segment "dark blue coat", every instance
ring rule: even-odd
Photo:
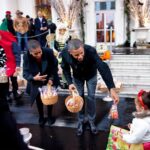
[[[38,88],[44,85],[46,85],[49,79],[53,80],[53,85],[57,87],[60,84],[58,74],[58,64],[57,60],[54,55],[52,50],[50,49],[43,48],[42,51],[43,51],[42,58],[42,62],[41,67],[40,69],[35,59],[29,52],[24,55],[23,70],[23,76],[30,84],[30,89],[31,103],[32,105],[36,98],[39,93],[39,92]],[[39,71],[41,75],[47,75],[47,80],[43,82],[44,81],[34,81],[33,77],[39,73]]]
[[[48,27],[47,20],[44,18],[42,18],[42,22],[41,23],[39,18],[36,18],[35,21],[35,33],[36,35],[41,33],[46,31],[41,31],[40,28],[43,27]]]

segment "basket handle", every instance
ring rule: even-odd
[[[51,88],[52,88],[51,84],[48,83],[47,85],[48,89],[48,92],[51,92]]]
[[[73,99],[78,95],[79,95],[78,91],[76,89],[71,91],[72,93]]]

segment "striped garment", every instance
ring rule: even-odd
[[[6,55],[3,48],[1,46],[0,49],[0,67],[4,67],[6,63],[7,57],[6,59]]]

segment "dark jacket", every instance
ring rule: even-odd
[[[31,89],[30,93],[32,105],[39,92],[38,88],[44,85],[46,85],[49,79],[53,80],[53,85],[57,87],[60,83],[59,82],[59,78],[57,73],[58,71],[58,64],[57,60],[53,54],[53,51],[50,49],[43,48],[42,50],[43,52],[42,56],[42,60],[41,69],[38,65],[35,59],[32,55],[29,54],[29,52],[24,55],[23,72],[23,76],[26,80],[30,82]],[[33,77],[39,73],[39,71],[41,75],[47,75],[47,80],[43,82],[44,81],[35,81],[34,82]]]
[[[63,70],[63,72],[65,76],[68,83],[68,84],[72,84],[73,82],[72,83],[71,73],[70,69],[72,68],[73,73],[73,77],[79,80],[87,80],[87,81],[93,77],[97,74],[97,70],[99,71],[108,88],[110,89],[114,87],[115,87],[112,76],[111,72],[108,66],[105,62],[102,62],[97,53],[95,48],[92,47],[88,45],[85,45],[84,48],[85,53],[84,60],[81,62],[79,62],[71,56],[68,52],[67,47],[62,52],[62,64],[61,66]]]
[[[14,20],[5,18],[4,17],[3,22],[6,21],[7,23],[7,27],[9,32],[10,32],[14,35],[16,35],[13,25],[13,21]]]
[[[17,43],[18,42],[13,42],[12,45],[13,54],[14,54],[16,62],[16,66],[19,67],[20,67],[21,61],[21,51]]]
[[[44,32],[46,31],[41,31],[40,28],[43,27],[48,27],[47,21],[44,17],[42,20],[42,21],[41,23],[39,18],[36,18],[35,21],[34,25],[35,23],[35,33],[36,35],[40,33]]]
[[[52,24],[48,25],[49,30],[50,28],[50,33],[54,34],[57,28],[56,24],[54,23],[50,23]]]

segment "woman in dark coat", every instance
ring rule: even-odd
[[[39,88],[48,83],[52,84],[57,87],[60,84],[58,74],[57,75],[58,67],[57,69],[58,64],[57,60],[53,54],[53,51],[50,49],[41,48],[40,44],[38,41],[34,40],[30,40],[28,43],[29,51],[24,55],[23,72],[23,76],[30,84],[30,88],[31,104],[31,106],[36,99],[36,102],[39,114],[39,123],[42,128],[47,120],[44,117],[43,105],[40,97]],[[50,125],[54,123],[55,121],[54,117],[52,117],[52,106],[50,105],[51,106],[47,106],[48,116],[48,124]]]

